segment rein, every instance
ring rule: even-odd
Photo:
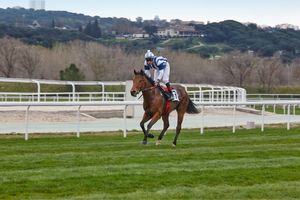
[[[146,88],[140,91],[142,92],[146,91],[151,90],[157,87],[158,86],[151,86],[153,87]]]
[[[138,91],[140,92],[143,92],[154,89],[159,86],[151,86],[153,87],[146,88],[142,90]],[[142,97],[142,93],[139,98],[137,99],[140,99]]]

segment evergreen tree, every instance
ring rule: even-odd
[[[87,24],[87,25],[84,30],[84,33],[92,37],[97,38],[101,37],[102,35],[101,30],[99,26],[98,20],[96,18],[93,24],[91,21]]]
[[[56,20],[52,19],[51,26],[51,28],[55,28],[55,21]]]
[[[85,34],[92,36],[91,33],[92,35],[92,28],[91,21],[89,21],[89,22],[85,28],[84,31]]]
[[[84,80],[84,78],[85,78],[83,73],[81,72],[80,72],[79,68],[77,68],[75,64],[70,64],[70,66],[64,70],[61,70],[60,73],[60,78],[61,80],[78,81]]]
[[[95,19],[95,20],[92,27],[92,36],[96,38],[102,37],[101,36],[101,30],[99,26],[99,24],[97,19]]]

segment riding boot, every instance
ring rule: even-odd
[[[165,92],[163,88],[160,86],[158,86],[159,89],[161,93],[164,97],[167,101],[170,97],[169,94],[170,93]]]
[[[169,96],[168,100],[173,101],[174,99],[173,92],[172,94],[172,89],[169,82],[168,84],[167,82],[166,86],[167,86],[168,93],[169,91],[168,96]]]

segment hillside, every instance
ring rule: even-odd
[[[171,24],[163,20],[145,20],[133,21],[123,18],[103,18],[95,15],[95,17],[63,11],[52,11],[25,9],[24,8],[18,9],[6,8],[8,9],[0,9],[0,37],[8,36],[20,39],[26,43],[42,45],[46,47],[52,47],[53,43],[70,41],[74,40],[97,41],[109,46],[115,45],[122,46],[128,51],[135,51],[145,49],[167,48],[173,50],[197,54],[204,58],[219,56],[234,50],[253,52],[262,57],[270,57],[276,53],[280,54],[284,62],[289,62],[294,59],[300,57],[300,31],[289,29],[261,28],[254,24],[250,24],[246,25],[232,20],[227,20],[219,23],[199,24],[188,24],[202,37],[177,37],[173,38],[167,37],[159,37],[154,33],[159,29],[165,30],[172,28]],[[116,39],[115,36],[129,36],[143,31],[150,33],[150,38],[136,39],[129,37],[125,39]],[[95,23],[101,33],[96,37],[92,34],[88,34],[88,30],[93,24],[91,23]],[[182,26],[181,20],[177,20],[177,24],[172,26]]]
[[[57,27],[67,27],[71,29],[78,29],[79,27],[86,26],[88,22],[97,19],[101,28],[105,30],[115,24],[126,21],[126,22],[130,22],[129,20],[122,18],[102,18],[98,16],[93,17],[81,14],[73,13],[65,11],[52,11],[40,10],[26,9],[22,8],[18,9],[11,8],[3,9],[0,8],[0,23],[8,25],[12,25],[16,27],[27,27],[32,24],[36,19],[40,25],[45,28],[51,28],[53,20]]]

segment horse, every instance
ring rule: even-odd
[[[172,85],[172,89],[175,89],[177,93],[179,101],[171,101],[171,102],[164,97],[162,89],[160,85],[156,85],[152,79],[152,78],[147,76],[143,70],[138,71],[134,70],[133,84],[130,92],[132,96],[136,97],[139,92],[142,92],[143,98],[143,106],[144,112],[143,117],[140,123],[140,126],[143,131],[144,135],[143,139],[142,144],[147,144],[147,138],[153,138],[154,136],[149,132],[153,125],[162,117],[163,123],[163,128],[157,139],[156,144],[157,145],[161,144],[161,141],[165,133],[169,127],[169,117],[170,113],[176,109],[177,113],[177,119],[176,134],[172,143],[174,147],[177,145],[177,140],[181,130],[181,127],[185,113],[194,114],[201,112],[195,107],[195,105],[189,97],[184,87],[180,85]],[[144,124],[150,120],[152,120],[148,123],[146,131]]]

